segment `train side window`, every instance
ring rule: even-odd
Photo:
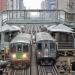
[[[50,48],[51,50],[55,49],[55,43],[50,43]]]
[[[28,50],[28,45],[25,45],[24,43],[23,47],[23,51],[27,52]]]
[[[38,43],[37,46],[38,49],[42,50],[42,44],[40,43]]]

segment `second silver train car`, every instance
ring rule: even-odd
[[[37,63],[41,65],[49,65],[54,64],[56,57],[57,48],[56,45],[57,47],[55,39],[48,33],[46,32],[40,32],[36,34],[36,45],[37,49],[36,47],[36,53]]]

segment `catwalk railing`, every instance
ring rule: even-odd
[[[74,49],[74,42],[58,42],[58,49]]]
[[[7,10],[7,11],[3,12],[3,17],[2,18],[4,20],[4,19],[7,19],[7,23],[14,23],[12,21],[15,21],[15,24],[18,20],[20,24],[22,22],[22,23],[35,23],[36,24],[36,23],[47,23],[48,24],[48,23],[52,23],[52,22],[59,23],[59,22],[62,22],[65,21],[65,14],[67,13],[64,11],[63,10],[38,10],[36,9],[36,10]],[[16,20],[16,21],[15,20]]]

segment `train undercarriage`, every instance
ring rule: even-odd
[[[30,66],[30,62],[28,61],[12,61],[11,63],[11,67],[15,69],[26,69]]]
[[[49,57],[45,58],[41,57],[43,58],[37,58],[37,64],[40,65],[48,66],[49,65],[54,65],[56,61],[56,60],[52,58],[47,58]]]

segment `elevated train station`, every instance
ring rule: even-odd
[[[0,16],[1,17],[0,20],[1,27],[0,28],[1,32],[0,30],[1,42],[0,47],[1,53],[3,50],[3,55],[2,53],[3,58],[2,59],[6,60],[10,60],[8,55],[9,53],[9,46],[11,45],[9,45],[12,39],[14,39],[14,37],[20,33],[27,33],[31,35],[32,41],[31,40],[32,48],[32,56],[31,65],[32,65],[30,70],[34,68],[35,69],[33,72],[33,70],[30,72],[32,73],[27,75],[39,75],[43,74],[41,75],[46,75],[46,73],[50,73],[47,75],[74,75],[75,73],[75,62],[74,64],[75,60],[75,31],[74,33],[75,29],[74,24],[75,24],[73,20],[70,20],[74,18],[73,17],[72,14],[68,15],[70,14],[62,10],[9,10],[2,12]],[[46,66],[47,67],[42,66],[38,66],[39,74],[37,71],[37,64],[34,62],[36,62],[35,53],[34,53],[36,49],[35,46],[36,48],[36,34],[39,32],[46,32],[50,34],[56,41],[57,49],[57,53],[56,64],[52,67],[51,65],[50,67]],[[37,16],[36,17],[32,17],[31,14],[32,13],[37,13]],[[46,69],[50,71],[51,69],[51,72],[48,72],[44,73],[45,70],[46,72]],[[13,73],[11,74],[13,75]],[[25,73],[24,75],[26,75]],[[74,13],[73,14],[74,16]],[[71,18],[70,17],[71,15]],[[32,38],[33,37],[35,38]],[[33,73],[34,71],[34,74]],[[51,73],[52,72],[54,73]]]

